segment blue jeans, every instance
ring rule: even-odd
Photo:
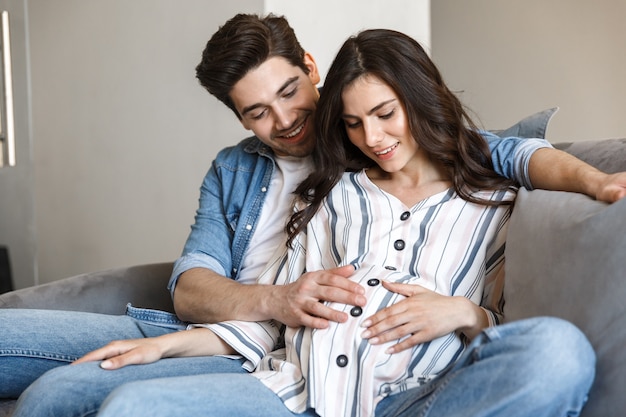
[[[517,417],[534,417],[579,416],[595,377],[595,353],[583,333],[570,323],[556,318],[532,318],[487,329],[475,338],[459,360],[437,378],[424,386],[389,397],[380,402],[376,410],[376,417],[442,416],[451,417],[494,417],[498,416]]]
[[[138,338],[156,336],[185,328],[185,324],[181,322],[172,314],[154,310],[139,309],[128,305],[127,315],[116,316],[91,313],[48,310],[16,309],[0,309],[0,382],[0,398],[17,398],[30,384],[47,371],[62,365],[66,365],[87,353],[103,346],[113,340]]]
[[[562,320],[550,318],[534,318],[488,329],[474,340],[460,359],[441,375],[425,385],[383,399],[376,408],[376,417],[425,416],[512,416],[578,416],[595,376],[595,355],[585,336],[574,326]],[[115,371],[103,371],[95,364],[59,368],[47,373],[28,389],[20,399],[14,417],[47,415],[117,417],[144,415],[158,416],[293,416],[277,396],[254,377],[243,373],[237,362],[222,358],[181,358],[163,360],[155,364],[130,367]],[[310,409],[304,416],[315,416]]]

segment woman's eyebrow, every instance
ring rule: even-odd
[[[397,100],[394,97],[393,99],[387,100],[382,102],[371,109],[365,114],[370,115],[371,115],[386,105],[395,101]],[[357,116],[344,113],[341,117],[353,118],[357,118]]]

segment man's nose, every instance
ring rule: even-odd
[[[280,130],[287,129],[291,127],[294,121],[294,117],[293,114],[288,107],[284,106],[276,105],[273,109],[274,116],[276,128]]]

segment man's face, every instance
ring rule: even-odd
[[[316,66],[311,56],[307,54],[304,61],[309,69],[308,75],[300,68],[292,65],[283,57],[273,57],[267,60],[258,67],[249,71],[232,89],[230,96],[241,117],[241,122],[246,129],[250,130],[264,143],[273,149],[277,155],[303,157],[311,154],[316,142],[314,124],[314,115],[319,95],[316,85],[321,80]]]

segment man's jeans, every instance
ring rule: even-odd
[[[595,375],[595,355],[584,335],[572,325],[559,319],[535,318],[488,329],[474,340],[463,355],[449,370],[425,385],[383,399],[376,408],[376,417],[423,416],[505,416],[510,417],[521,416],[578,416],[585,401]],[[223,358],[179,358],[162,360],[154,364],[127,367],[116,371],[104,371],[95,364],[60,367],[48,373],[29,388],[20,400],[14,417],[27,416],[34,417],[50,415],[116,417],[144,415],[157,416],[294,416],[284,406],[278,397],[253,376],[242,373],[239,361]],[[310,410],[302,416],[314,416],[314,411]]]

